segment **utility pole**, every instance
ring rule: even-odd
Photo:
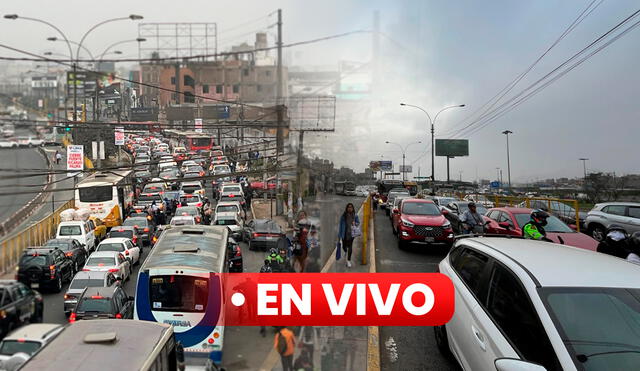
[[[283,87],[282,54],[282,10],[278,9],[277,13],[278,17],[277,24],[277,71],[276,108],[277,112],[276,151],[276,162],[275,166],[276,178],[276,191],[281,185],[280,175],[278,170],[280,158],[280,153],[284,151],[283,115]],[[276,214],[278,214],[279,207],[276,207]]]
[[[590,160],[587,158],[578,158],[580,159],[578,160],[583,162],[583,175],[584,173],[583,182],[584,183],[583,185],[586,190],[586,175],[587,177],[586,168],[586,161]]]
[[[303,193],[302,178],[302,168],[303,152],[304,130],[300,130],[299,133],[299,138],[297,158],[297,176],[298,190],[298,194],[301,198]]]
[[[77,75],[76,77],[77,71],[77,64],[74,60],[73,67],[73,117],[73,121],[77,123]],[[75,133],[75,129],[74,127],[74,131]]]
[[[501,133],[506,135],[507,153],[508,176],[508,184],[509,190],[511,190],[511,186],[510,167],[510,160],[509,141],[509,134],[513,134],[513,132],[508,130],[506,130]]]

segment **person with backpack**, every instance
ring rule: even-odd
[[[352,245],[354,238],[353,231],[359,228],[360,222],[354,207],[353,203],[348,203],[343,214],[341,215],[339,223],[339,232],[338,236],[341,241],[342,248],[347,254],[347,260],[346,264],[348,268],[351,268]]]
[[[294,333],[285,326],[280,326],[274,338],[274,347],[280,355],[282,364],[283,371],[293,371],[293,358],[295,347],[296,342]]]

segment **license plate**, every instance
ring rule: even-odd
[[[273,238],[275,237],[266,237],[266,240],[270,241],[275,239]]]
[[[31,288],[39,288],[39,283],[31,283]]]
[[[435,240],[435,238],[433,237],[425,237],[425,242],[434,242]]]

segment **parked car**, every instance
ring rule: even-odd
[[[421,199],[403,199],[398,208],[398,213],[394,213],[393,224],[393,229],[397,237],[398,247],[402,249],[406,248],[409,243],[416,243],[425,244],[429,246],[438,245],[450,247],[453,242],[454,238],[453,230],[449,221],[441,214],[440,210],[433,201]]]
[[[114,274],[118,280],[122,281],[129,280],[131,273],[131,266],[129,261],[125,258],[124,254],[113,251],[104,251],[100,252],[95,252],[91,254],[82,271],[110,272]]]
[[[107,238],[126,238],[130,240],[136,246],[140,248],[142,253],[143,249],[142,242],[138,229],[133,226],[117,226],[112,228],[108,234]]]
[[[258,250],[267,251],[271,248],[277,248],[280,242],[286,237],[284,232],[277,222],[270,219],[253,219],[246,223],[243,233],[242,239],[247,242],[249,246],[249,250]]]
[[[37,247],[26,249],[20,259],[16,278],[17,280],[34,289],[49,288],[56,292],[60,292],[62,288],[63,283],[72,280],[74,273],[74,263],[71,257],[67,257],[60,249],[54,248],[48,248]]]
[[[104,272],[86,271],[80,271],[75,275],[64,296],[64,311],[67,316],[72,312],[76,305],[78,299],[86,287],[109,287],[119,282],[113,272],[103,271]]]
[[[609,202],[596,204],[591,211],[589,211],[585,220],[585,229],[595,240],[600,241],[604,240],[606,230],[613,224],[623,227],[627,233],[631,234],[640,230],[640,203],[620,202]]]
[[[0,338],[5,337],[11,330],[20,326],[28,322],[33,323],[42,322],[44,309],[44,303],[41,294],[22,283],[14,280],[0,280],[0,313],[5,314],[0,317]]]
[[[443,354],[454,359],[464,370],[526,370],[530,371],[607,369],[616,370],[635,369],[638,363],[637,342],[638,318],[638,298],[640,294],[640,270],[637,265],[618,258],[581,249],[569,248],[546,242],[512,238],[478,237],[459,239],[448,255],[440,262],[438,271],[449,278],[453,284],[455,307],[453,317],[445,324],[434,328],[436,344]]]
[[[143,245],[150,245],[151,237],[155,231],[155,226],[153,222],[149,218],[143,217],[129,217],[123,222],[123,226],[132,226],[137,229],[139,235]]]
[[[17,353],[23,353],[29,356],[33,355],[37,351],[44,346],[59,333],[63,330],[63,326],[59,324],[43,324],[30,324],[19,328],[13,331],[5,337],[0,343],[0,362],[4,362]]]
[[[88,256],[88,255],[83,245],[80,244],[77,240],[73,239],[51,239],[44,244],[42,248],[54,249],[56,248],[62,251],[65,255],[67,257],[71,258],[73,262],[73,269],[74,273],[79,271],[84,265]]]
[[[485,228],[487,234],[497,234],[519,236],[523,235],[522,229],[526,223],[530,222],[530,214],[534,209],[510,207],[494,208],[487,211],[485,220],[489,221]],[[593,251],[596,251],[598,243],[597,241],[585,234],[577,232],[554,215],[550,215],[544,228],[547,234],[547,237],[557,243],[560,243]]]
[[[133,245],[132,241],[126,238],[108,238],[100,243],[96,249],[96,252],[103,251],[116,251],[123,254],[125,258],[129,260],[131,265],[136,265],[140,263],[140,248],[134,245]]]
[[[75,308],[69,317],[69,322],[73,323],[78,320],[111,318],[116,319],[133,319],[134,301],[133,296],[128,296],[120,285],[106,287],[87,287],[81,295]]]
[[[440,207],[442,213],[452,225],[453,228],[456,233],[462,233],[463,229],[460,220],[461,215],[468,210],[468,205],[470,201],[455,201]],[[480,215],[484,215],[488,210],[481,204],[476,204],[476,210]]]

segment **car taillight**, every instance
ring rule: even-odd
[[[76,313],[74,312],[72,312],[69,317],[69,323],[74,323],[76,320]]]
[[[138,225],[134,225],[134,228],[137,229],[140,227]]]
[[[117,268],[112,268],[107,271],[110,272],[114,273],[119,271],[119,269]]]
[[[137,236],[134,236],[133,238],[133,242],[136,243],[137,241]]]
[[[88,268],[83,268],[82,272],[83,271],[90,271],[90,269]]]
[[[258,237],[261,235],[258,233],[253,233],[253,237]]]
[[[148,233],[149,232],[149,228],[147,227],[143,229],[143,232]]]
[[[155,235],[152,240],[154,244],[156,242],[157,242],[158,239]]]
[[[202,205],[202,203],[200,202],[196,204],[197,207],[201,207]]]
[[[122,319],[122,315],[119,313],[118,312],[115,316],[116,319]]]
[[[71,257],[73,256],[73,252],[68,252],[64,254],[66,255],[64,256]]]
[[[104,297],[102,296],[92,296],[89,298],[94,299],[104,299]]]
[[[55,278],[55,273],[56,267],[55,265],[51,265],[49,266],[50,272],[50,278],[53,279]]]
[[[126,250],[125,253],[125,255],[129,255],[130,254],[129,250]]]
[[[65,294],[64,297],[65,300],[74,299],[76,299],[76,296],[72,295]]]
[[[242,256],[241,250],[240,247],[238,247],[236,252],[235,257],[239,257]]]

